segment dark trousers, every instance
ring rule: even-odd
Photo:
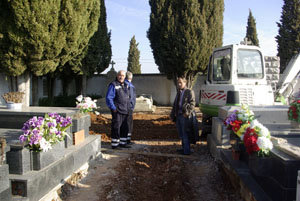
[[[130,143],[131,142],[131,138],[133,129],[133,114],[131,111],[128,115],[127,122],[128,128],[127,143]]]
[[[112,147],[116,147],[120,145],[126,145],[127,142],[128,126],[127,124],[128,114],[122,114],[118,112],[112,112],[112,116],[111,133],[111,143]]]

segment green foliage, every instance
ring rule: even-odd
[[[256,27],[256,23],[255,19],[252,14],[251,10],[249,10],[249,14],[248,18],[247,27],[246,36],[249,41],[251,41],[251,44],[257,46],[259,46],[259,41],[257,35]]]
[[[141,65],[139,61],[140,57],[140,51],[138,49],[138,43],[136,43],[136,41],[135,36],[133,36],[130,41],[130,45],[128,53],[128,59],[127,57],[128,64],[127,71],[129,71],[133,73],[134,74],[141,74]]]
[[[207,0],[188,0],[184,1],[180,0],[151,0],[149,1],[151,8],[150,23],[150,27],[147,33],[153,53],[155,61],[158,66],[161,73],[165,73],[168,77],[175,79],[179,76],[185,76],[188,82],[188,86],[190,86],[198,72],[205,73],[209,61],[209,57],[213,49],[214,48],[222,45],[223,28],[223,20],[224,0],[218,0],[213,1]]]
[[[112,49],[110,41],[111,41],[111,31],[108,32],[107,24],[106,19],[107,17],[106,12],[105,1],[103,0],[99,0],[101,1],[100,10],[100,17],[98,23],[98,29],[90,40],[88,45],[85,51],[85,56],[82,62],[82,68],[84,72],[84,74],[91,75],[95,72],[99,73],[99,74],[105,70],[109,65],[110,60],[111,62],[112,53]]]
[[[15,76],[21,75],[26,70],[30,71],[39,76],[54,72],[59,65],[61,71],[67,62],[71,62],[73,70],[77,70],[76,59],[87,46],[89,40],[97,29],[98,25],[98,20],[100,13],[100,4],[99,0],[82,1],[78,0],[68,0],[64,1],[58,0],[44,1],[32,0],[19,0],[17,1],[3,0],[0,3],[0,66],[7,74]]]
[[[281,18],[279,23],[277,23],[277,24],[279,28],[279,32],[276,38],[278,45],[278,55],[280,58],[280,72],[282,73],[287,66],[290,60],[295,54],[299,53],[300,43],[300,4],[299,0],[284,0],[284,4],[282,8],[282,13]]]

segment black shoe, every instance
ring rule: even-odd
[[[126,144],[124,145],[118,145],[122,148],[131,148],[131,146]]]
[[[133,145],[135,143],[133,142],[127,142],[127,145]]]
[[[122,149],[118,146],[112,146],[112,149],[116,150],[120,150]]]

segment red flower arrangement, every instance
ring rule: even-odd
[[[246,150],[249,155],[255,152],[256,152],[260,151],[260,149],[258,145],[257,144],[258,135],[256,133],[255,129],[247,128],[247,129],[244,135],[244,142],[246,149]]]
[[[300,100],[299,100],[292,102],[290,105],[288,112],[288,119],[294,121],[295,121],[300,123],[300,115],[299,117],[300,109]]]

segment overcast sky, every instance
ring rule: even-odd
[[[154,61],[148,38],[147,39],[146,33],[149,28],[150,23],[149,22],[150,8],[148,0],[105,0],[106,6],[108,27],[112,32],[111,45],[112,43],[112,60],[116,63],[114,67],[116,70],[127,69],[127,60],[129,45],[129,41],[134,34],[139,45],[138,46],[141,53],[140,60],[142,73],[159,73],[158,69]],[[249,14],[249,9],[251,9],[253,15],[256,20],[256,25],[260,46],[266,56],[275,56],[277,53],[277,44],[274,37],[278,34],[278,28],[276,22],[279,22],[283,4],[283,0],[225,0],[223,45],[236,44],[243,40],[246,34],[247,19]],[[110,69],[110,66],[104,73]]]

